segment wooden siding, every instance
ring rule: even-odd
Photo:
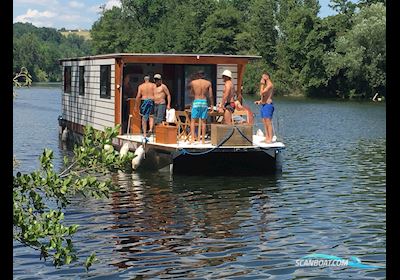
[[[224,82],[222,76],[223,71],[226,70],[230,70],[232,73],[232,81],[235,87],[236,90],[237,88],[238,74],[238,65],[234,64],[218,64],[217,67],[217,84],[216,88],[217,94],[216,92],[217,100],[217,104],[221,101],[223,93],[224,86]]]
[[[62,115],[64,119],[73,123],[84,126],[90,124],[96,129],[103,131],[105,127],[114,127],[115,105],[115,59],[101,59],[97,60],[75,61],[64,61],[62,65],[64,71],[64,66],[71,66],[71,93],[62,93]],[[100,98],[100,65],[111,65],[111,98]],[[84,77],[85,81],[85,93],[83,96],[79,95],[79,66],[85,66],[85,72]]]

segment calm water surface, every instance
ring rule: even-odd
[[[287,146],[282,159],[282,173],[263,177],[176,177],[164,172],[154,173],[114,174],[113,179],[118,189],[107,201],[76,197],[66,211],[66,222],[81,224],[80,229],[75,237],[75,246],[81,261],[92,252],[96,252],[99,261],[86,273],[81,262],[55,269],[49,261],[40,260],[37,252],[14,243],[14,279],[385,279],[387,270],[344,267],[296,267],[296,260],[308,254],[317,253],[333,255],[347,259],[352,256],[358,257],[365,264],[385,266],[386,252],[386,202],[386,113],[385,104],[285,98],[275,98],[274,124],[279,136]],[[25,172],[31,171],[39,166],[38,157],[45,147],[54,149],[56,158],[56,166],[61,166],[63,156],[69,152],[59,144],[57,118],[60,113],[60,87],[41,87],[19,90],[14,103],[14,153],[21,163],[18,170]],[[260,122],[258,110],[254,107],[258,123]],[[248,97],[245,102],[251,104],[252,97]]]

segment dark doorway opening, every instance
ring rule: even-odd
[[[214,105],[216,100],[216,65],[195,65],[173,64],[141,63],[129,63],[124,65],[123,70],[122,107],[121,105],[122,110],[121,114],[122,118],[122,129],[123,133],[127,132],[129,117],[129,115],[133,108],[130,109],[131,99],[136,99],[138,87],[143,81],[144,75],[150,75],[150,82],[155,82],[153,78],[156,73],[161,74],[163,82],[169,88],[171,95],[171,107],[177,110],[183,110],[191,104],[193,100],[190,96],[188,88],[192,76],[196,73],[201,70],[205,72],[205,78],[211,82],[213,86],[214,100]]]

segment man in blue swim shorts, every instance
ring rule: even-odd
[[[262,106],[260,111],[261,117],[263,121],[265,132],[265,143],[272,143],[273,134],[272,119],[273,114],[274,110],[274,106],[272,101],[273,89],[273,84],[268,73],[264,72],[262,75],[260,83],[260,97],[262,98],[254,103]]]
[[[147,122],[149,119],[149,126],[150,128],[148,132],[150,134],[152,133],[154,124],[154,93],[156,86],[155,84],[149,81],[151,79],[147,74],[144,78],[144,82],[138,88],[138,92],[136,98],[136,103],[138,107],[140,102],[140,114],[142,117],[142,126],[143,136],[147,138]]]
[[[199,71],[196,76],[196,79],[190,83],[190,91],[192,96],[194,96],[194,99],[191,110],[191,134],[190,143],[193,143],[195,134],[195,120],[198,119],[199,121],[198,140],[199,142],[201,137],[203,145],[205,142],[206,120],[208,115],[208,108],[207,97],[210,101],[211,110],[213,110],[213,95],[211,82],[205,79],[203,71]]]

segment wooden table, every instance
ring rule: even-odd
[[[211,123],[222,123],[224,114],[223,112],[214,111],[210,112],[209,110],[208,114],[209,115],[207,116],[211,118]],[[191,110],[189,109],[185,109],[185,110],[189,115],[191,118]]]
[[[224,113],[223,112],[213,111],[212,112],[208,111],[208,117],[210,117],[211,121],[211,123],[207,125],[206,130],[206,134],[210,135],[211,133],[211,124],[222,124],[223,120]],[[191,109],[185,109],[189,116],[191,119]],[[199,125],[197,124],[199,123],[195,123],[195,126]]]

